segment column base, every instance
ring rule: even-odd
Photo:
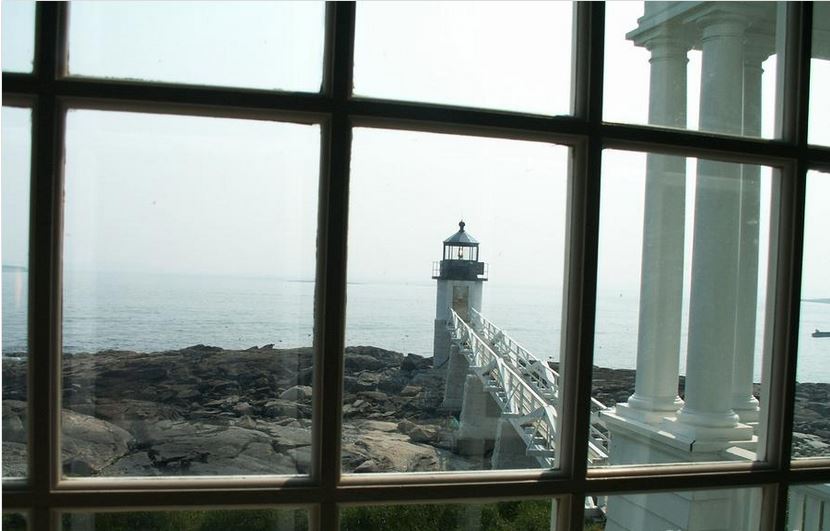
[[[653,398],[644,398],[638,397],[635,392],[626,403],[620,403],[616,405],[616,414],[622,417],[628,418],[647,423],[659,423],[664,417],[676,415],[678,410],[683,407],[684,403],[679,397]]]
[[[749,395],[742,395],[733,397],[733,409],[740,419],[740,422],[745,423],[753,423],[759,420],[760,405],[758,400],[751,394]]]
[[[755,431],[751,426],[737,422],[738,415],[734,415],[735,422],[731,425],[706,425],[702,419],[715,417],[713,415],[705,415],[697,414],[693,417],[687,412],[685,413],[681,410],[675,419],[664,419],[662,428],[678,437],[688,440],[694,445],[710,444],[720,445],[726,442],[733,444],[739,442],[752,440]],[[716,417],[721,420],[725,422],[724,417]]]

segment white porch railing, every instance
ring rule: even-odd
[[[792,531],[830,531],[830,484],[817,484],[815,485],[791,485],[789,489],[790,493],[787,530]]]

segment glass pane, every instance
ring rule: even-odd
[[[229,510],[195,511],[163,511],[79,513],[64,513],[61,519],[61,528],[65,531],[105,531],[128,530],[180,531],[218,531],[235,530],[258,531],[305,531],[309,529],[308,520],[308,511],[304,509],[277,509]]]
[[[828,399],[830,395],[830,366],[826,363],[830,356],[830,278],[827,273],[830,269],[830,249],[827,244],[827,231],[830,226],[830,213],[826,207],[830,198],[830,174],[812,171],[807,174],[800,316],[798,365],[792,453],[795,458],[818,457],[830,457],[830,419],[828,415]]]
[[[97,111],[71,111],[67,117],[63,316],[63,466],[68,476],[286,474],[307,473],[310,453],[313,306],[320,127],[272,122]]]
[[[777,136],[775,119],[779,105],[776,96],[776,74],[777,70],[776,33],[780,7],[775,3],[735,3],[729,4],[677,2],[608,2],[606,14],[604,120],[767,138]]]
[[[28,421],[27,416],[28,295],[29,235],[29,211],[31,160],[31,111],[27,109],[2,107],[2,162],[0,182],[0,196],[2,211],[2,414],[2,474],[3,478],[22,477],[27,474]]]
[[[340,531],[385,531],[393,529],[419,531],[464,531],[471,530],[494,531],[500,530],[547,531],[556,528],[557,500],[524,500],[522,501],[509,501],[481,504],[421,504],[342,507],[340,513]]]
[[[594,356],[591,446],[608,454],[592,462],[593,466],[764,459],[759,450],[757,435],[764,430],[765,412],[760,382],[764,362],[765,301],[772,287],[766,284],[771,233],[770,212],[776,194],[772,168],[638,152],[605,151],[603,161],[596,322]]]
[[[358,4],[356,19],[354,91],[356,95],[393,99],[499,109],[551,115],[571,113],[572,4],[564,2],[541,2],[479,3],[457,2],[424,3],[418,2],[369,2]]]
[[[740,530],[751,531],[760,529],[760,515],[764,492],[759,488],[707,490],[678,492],[663,492],[590,497],[586,498],[585,524],[584,529],[590,531],[629,529],[660,531]]]
[[[9,531],[26,531],[28,527],[26,516],[22,513],[4,512],[2,516],[2,529]]]
[[[29,73],[33,72],[35,21],[35,2],[28,0],[2,0],[2,65],[2,70],[6,72]]]
[[[807,485],[789,485],[789,499],[787,516],[788,520],[786,531],[822,531],[828,528],[830,521],[830,484],[811,484]]]
[[[828,126],[828,117],[830,117],[830,100],[825,96],[830,90],[830,3],[814,2],[812,55],[811,68],[809,142],[815,144],[830,145],[830,126]]]
[[[139,80],[313,92],[320,91],[322,76],[324,6],[322,2],[180,2],[78,2],[71,5],[69,32],[69,71],[71,75]]]
[[[559,345],[569,149],[561,146],[541,143],[370,129],[354,130],[350,189],[349,256],[344,396],[343,465],[347,472],[402,472],[553,467],[558,430],[557,406]]]

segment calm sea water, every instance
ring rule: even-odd
[[[65,279],[63,338],[66,352],[93,352],[105,349],[148,351],[175,349],[199,343],[234,349],[273,343],[279,348],[311,346],[314,283],[263,278],[107,273],[71,273]],[[356,283],[348,285],[347,328],[346,345],[369,345],[431,357],[436,294],[434,281],[406,284]],[[557,290],[522,286],[503,286],[489,281],[484,288],[483,313],[541,359],[559,359],[561,294]],[[594,362],[598,366],[634,369],[637,338],[638,302],[636,294],[600,291],[598,296]],[[803,302],[799,335],[800,353],[798,376],[800,381],[830,382],[830,339],[814,339],[809,334],[815,329],[830,330],[830,304]],[[3,353],[25,351],[25,309],[27,276],[26,272],[3,272]],[[682,345],[681,373],[685,363],[685,339]],[[755,358],[760,359],[760,325]],[[756,363],[756,381],[760,380],[760,363]]]

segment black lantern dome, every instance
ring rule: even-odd
[[[458,231],[443,241],[443,251],[442,260],[434,265],[433,278],[448,280],[486,280],[485,264],[479,261],[479,242],[465,230],[466,223],[461,219]]]

